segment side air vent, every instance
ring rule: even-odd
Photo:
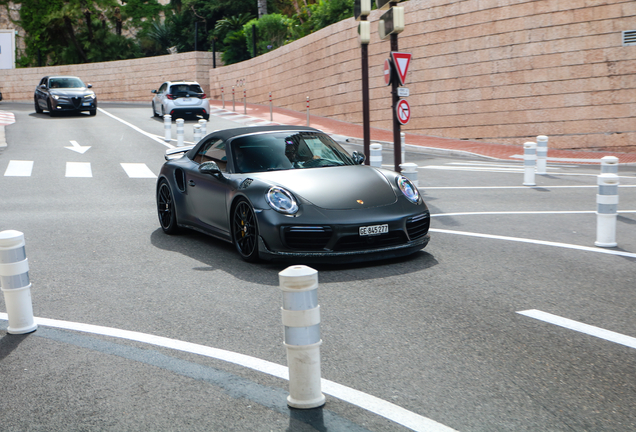
[[[181,169],[176,169],[174,173],[175,181],[176,185],[180,192],[184,193],[186,191],[185,180],[185,174],[183,170]]]
[[[628,31],[623,31],[622,34],[623,46],[625,46],[636,45],[636,30],[630,30]]]

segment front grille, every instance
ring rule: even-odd
[[[406,228],[411,241],[425,236],[428,232],[430,224],[430,215],[425,213],[408,219],[406,224]]]
[[[72,103],[74,108],[78,108],[80,107],[82,102],[82,98],[80,97],[72,97],[71,100]]]
[[[310,251],[319,251],[324,250],[332,235],[332,231],[331,227],[325,226],[291,226],[283,228],[283,235],[285,244],[291,249]]]
[[[366,250],[393,246],[403,244],[407,242],[406,234],[402,231],[390,231],[389,233],[380,235],[368,236],[352,235],[342,237],[334,247],[334,251],[343,251]]]

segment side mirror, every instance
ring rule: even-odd
[[[365,159],[365,155],[356,151],[355,150],[352,154],[352,157],[355,163],[359,165],[361,165],[364,163]]]
[[[199,171],[203,174],[209,174],[214,175],[221,174],[221,171],[216,163],[217,162],[210,161],[209,162],[205,162],[200,165],[199,167]]]
[[[41,84],[39,87],[42,89],[46,89],[47,88],[45,84]]]
[[[151,93],[156,94],[157,92],[156,88],[155,90],[154,88],[151,92]]]
[[[87,88],[90,88],[88,89],[92,88],[92,84],[88,83],[90,84],[87,84]]]

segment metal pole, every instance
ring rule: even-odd
[[[232,86],[232,97],[233,107],[233,111],[236,111],[235,106],[235,86]]]
[[[244,114],[246,114],[246,89],[244,89]]]
[[[307,126],[310,126],[310,121],[309,104],[309,96],[307,96]]]
[[[368,51],[368,44],[363,43],[361,46],[361,61],[362,83],[363,114],[363,150],[365,157],[365,164],[370,165],[370,112],[369,89],[369,74]],[[366,15],[361,18],[366,21]]]
[[[272,98],[272,94],[270,91],[269,95],[270,109],[270,121],[274,122],[273,121],[273,113]]]
[[[401,172],[400,163],[401,165],[401,125],[397,117],[397,105],[399,101],[398,90],[398,79],[393,79],[391,84],[392,92],[393,130],[394,152],[394,170],[397,172]],[[390,34],[391,50],[393,52],[399,52],[398,43],[398,38],[397,34]]]
[[[222,108],[225,109],[224,91],[224,90],[223,86],[221,86],[222,103]]]

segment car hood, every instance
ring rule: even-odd
[[[377,169],[366,166],[357,165],[353,166],[327,167],[289,170],[270,172],[257,174],[260,179],[273,185],[282,186],[297,196],[302,198],[321,208],[335,210],[361,209],[389,205],[395,203],[397,198],[393,188],[385,176]]]
[[[93,93],[92,90],[88,90],[87,88],[70,88],[68,89],[58,89],[50,90],[49,94],[54,95],[72,97],[82,96]]]

